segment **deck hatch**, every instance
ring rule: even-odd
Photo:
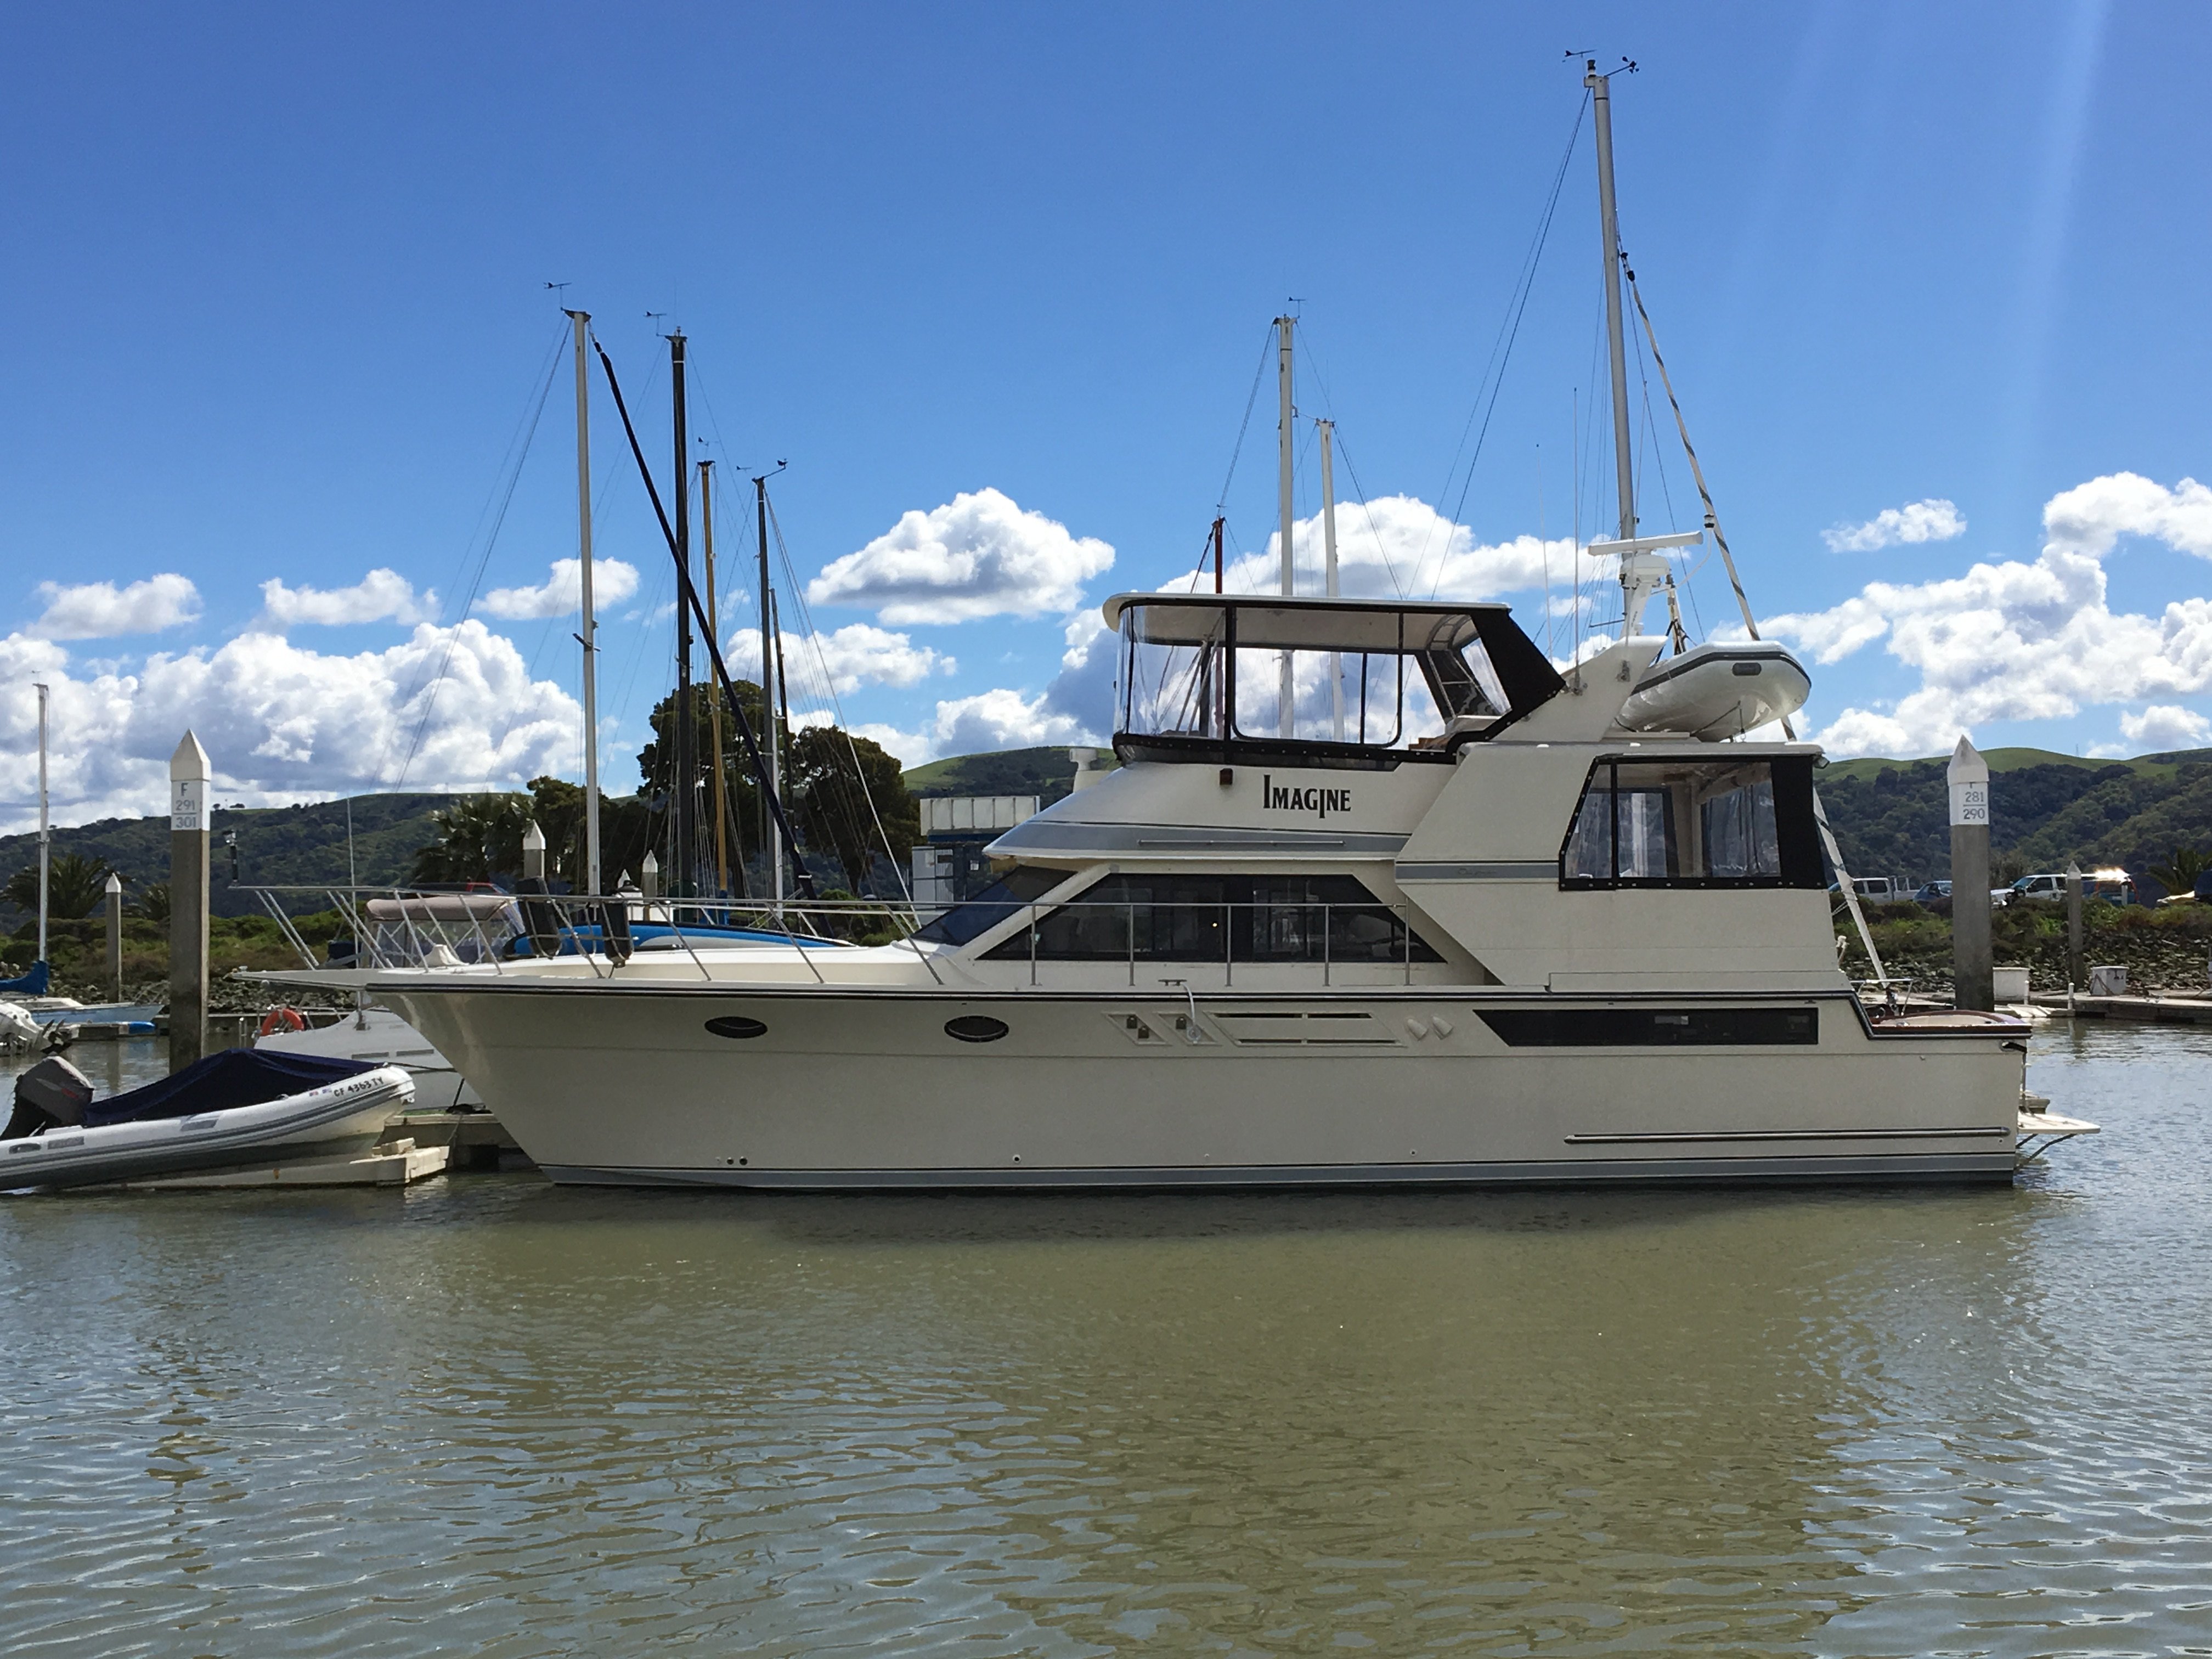
[[[1814,1007],[1704,1007],[1686,1009],[1612,1008],[1477,1010],[1480,1018],[1510,1047],[1599,1048],[1606,1047],[1816,1045],[1819,1040],[1819,1010]]]

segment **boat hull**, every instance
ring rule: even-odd
[[[0,1188],[77,1187],[214,1170],[264,1167],[273,1163],[295,1163],[361,1152],[380,1139],[388,1119],[412,1102],[414,1086],[404,1070],[387,1066],[265,1104],[91,1128],[55,1128],[42,1135],[0,1141]]]
[[[560,1182],[816,1189],[2010,1179],[2014,1166],[2024,1026],[1886,1035],[1869,1027],[1850,995],[1643,994],[1611,998],[1424,989],[1310,995],[915,991],[446,982],[427,980],[379,991],[458,1065],[539,1167]],[[1747,1027],[1809,1013],[1812,1040],[1713,1041],[1748,1010]],[[1004,1025],[1004,1036],[964,1042],[947,1029],[973,1020]],[[1656,1041],[1619,1042],[1620,1018]]]

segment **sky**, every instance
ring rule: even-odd
[[[758,664],[753,475],[772,471],[776,580],[795,705],[872,735],[904,759],[1109,736],[1111,665],[1096,618],[1108,594],[1188,581],[1218,507],[1226,516],[1231,585],[1273,585],[1277,430],[1269,319],[1295,314],[1299,580],[1318,589],[1316,416],[1334,419],[1346,591],[1504,599],[1562,661],[1619,615],[1618,592],[1574,547],[1612,528],[1594,154],[1577,52],[1625,70],[1612,82],[1622,238],[1760,627],[1806,657],[1815,688],[1800,725],[1838,754],[1937,754],[1957,739],[2119,756],[2212,742],[2212,518],[2202,288],[2212,235],[2196,77],[2212,19],[2192,5],[1437,6],[16,8],[5,26],[5,373],[0,421],[0,830],[33,816],[37,680],[50,685],[55,821],[161,811],[167,757],[189,725],[213,757],[218,799],[266,804],[376,789],[502,787],[581,769],[574,385],[562,304],[590,312],[664,493],[672,471],[667,333],[687,337],[693,460],[713,460],[722,619],[735,669]],[[604,777],[622,790],[672,671],[672,565],[597,371],[591,405]],[[1642,530],[1696,529],[1702,512],[1647,346],[1629,362]],[[1709,546],[1679,560],[1692,633],[1721,638],[1741,623]]]

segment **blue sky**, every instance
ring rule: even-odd
[[[739,532],[744,472],[786,459],[776,510],[847,715],[913,760],[989,743],[1079,739],[1106,719],[1083,619],[1104,595],[1188,570],[1220,494],[1271,315],[1299,300],[1302,416],[1332,416],[1349,462],[1338,489],[1401,580],[1490,590],[1541,629],[1523,538],[1576,526],[1576,403],[1588,413],[1600,295],[1589,129],[1583,125],[1473,481],[1452,463],[1583,96],[1567,46],[1642,65],[1614,82],[1623,232],[1755,605],[1818,661],[1812,723],[1839,752],[1933,752],[1954,738],[2136,753],[2212,734],[2212,495],[2206,495],[2206,174],[2193,81],[2209,33],[2200,8],[1891,5],[1775,8],[1112,7],[74,10],[9,22],[7,397],[0,398],[0,548],[15,578],[0,614],[0,818],[20,824],[30,793],[31,679],[54,684],[57,815],[159,810],[163,760],[190,720],[238,799],[493,781],[577,767],[574,620],[523,596],[574,551],[573,426],[561,365],[469,616],[459,624],[513,444],[544,387],[562,323],[548,281],[593,314],[666,478],[665,328],[691,338],[695,429],[731,484],[724,536]],[[600,553],[641,573],[603,629],[608,781],[619,787],[666,672],[665,560],[603,395],[595,407]],[[1271,383],[1225,501],[1235,550],[1263,553],[1274,521]],[[1639,486],[1647,531],[1698,519],[1679,447],[1647,441]],[[1727,587],[1710,567],[1691,577],[1697,618],[1729,621]],[[1583,532],[1603,515],[1603,453],[1583,457]],[[1318,504],[1310,426],[1301,426],[1300,513]],[[1346,530],[1347,582],[1384,573]],[[1455,554],[1416,577],[1401,567],[1419,544]]]

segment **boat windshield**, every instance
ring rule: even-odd
[[[1225,757],[1238,749],[1333,750],[1346,755],[1442,750],[1452,738],[1478,738],[1558,690],[1558,674],[1499,606],[1413,605],[1374,602],[1160,595],[1124,596],[1106,607],[1121,637],[1116,749],[1195,749]]]
[[[918,929],[912,937],[919,940],[955,945],[964,945],[1066,883],[1070,878],[1070,872],[1018,865],[976,895]]]

